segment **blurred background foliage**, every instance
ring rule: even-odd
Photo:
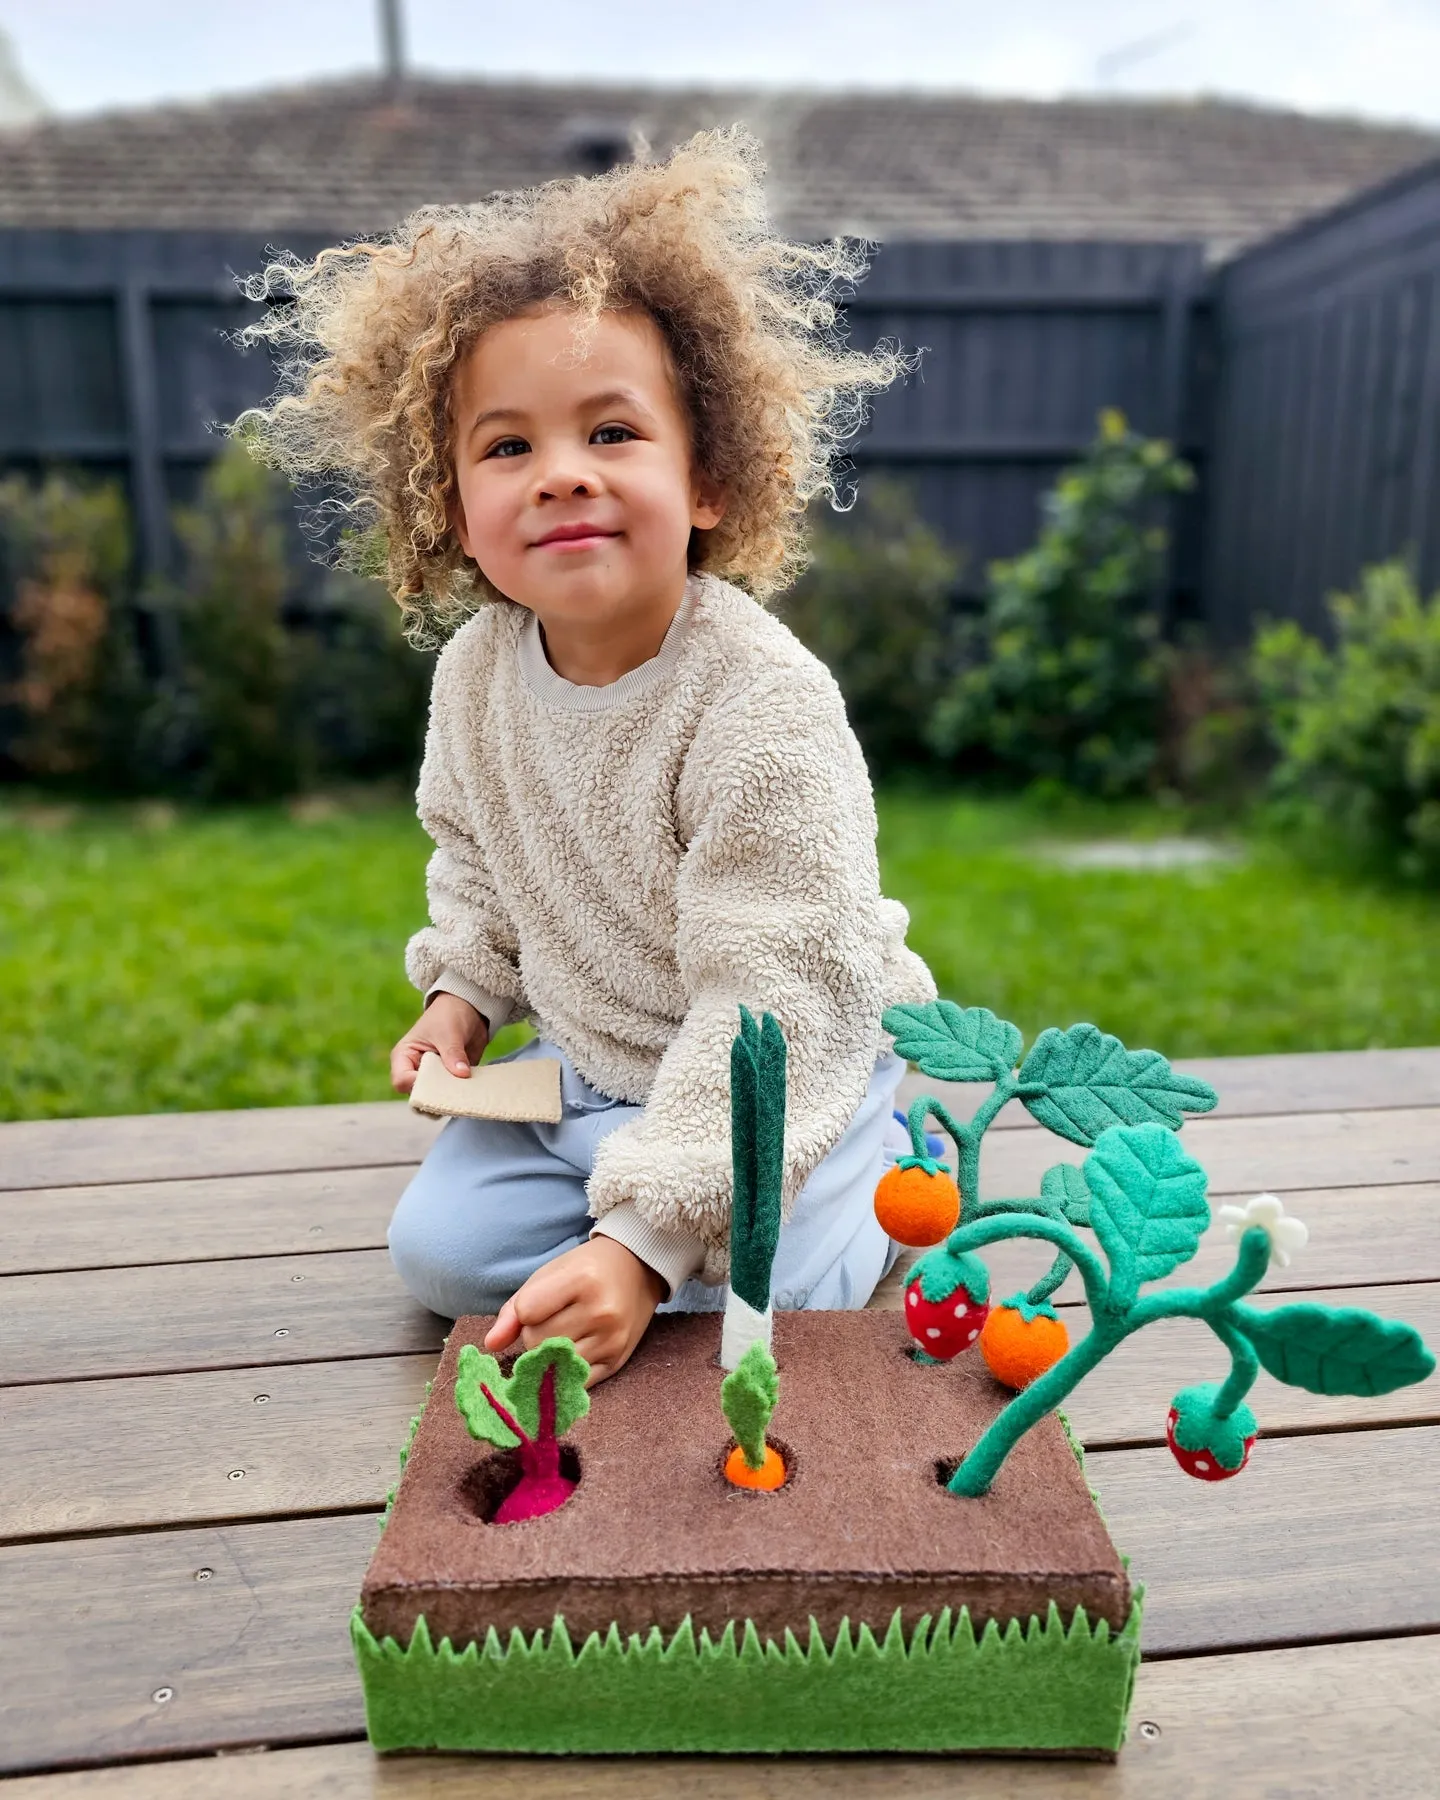
[[[1190,480],[1183,463],[1112,414],[1046,503],[1035,547],[974,577],[895,484],[869,483],[851,512],[817,519],[811,568],[776,610],[835,673],[877,783],[882,881],[912,912],[911,940],[950,997],[991,1006],[1028,1027],[1083,1018],[1176,1055],[1440,1042],[1440,916],[1431,891],[1440,879],[1440,595],[1426,600],[1401,562],[1366,569],[1353,595],[1333,597],[1333,644],[1280,624],[1228,655],[1163,618],[1167,502]],[[0,668],[0,1117],[383,1098],[386,1050],[416,1012],[399,953],[423,915],[426,841],[412,810],[432,660],[404,642],[398,612],[379,584],[307,564],[282,482],[234,448],[213,463],[193,505],[176,516],[176,563],[164,584],[134,592],[130,519],[120,490],[64,478],[0,481],[0,571],[9,608]]]

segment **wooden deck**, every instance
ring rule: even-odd
[[[1241,1480],[1212,1489],[1182,1478],[1162,1444],[1165,1409],[1176,1387],[1217,1373],[1208,1334],[1188,1323],[1156,1328],[1131,1342],[1078,1392],[1071,1409],[1114,1534],[1146,1584],[1145,1651],[1129,1744],[1116,1767],[913,1759],[551,1762],[373,1757],[345,1629],[404,1433],[439,1351],[443,1324],[407,1298],[383,1249],[388,1212],[434,1129],[397,1104],[0,1126],[0,1757],[4,1800],[185,1800],[470,1794],[486,1776],[530,1795],[749,1797],[1019,1795],[1435,1795],[1440,1792],[1440,1379],[1375,1400],[1323,1399],[1261,1379],[1253,1399],[1266,1436]],[[1266,1287],[1373,1306],[1440,1338],[1440,1049],[1190,1063],[1221,1089],[1221,1111],[1187,1126],[1184,1140],[1210,1171],[1213,1198],[1275,1190],[1311,1228],[1312,1245]],[[1020,1115],[1002,1119],[986,1146],[991,1191],[1030,1192],[1057,1144]],[[994,1263],[1001,1293],[1039,1258],[1023,1250]],[[1226,1254],[1208,1242],[1193,1269],[1213,1276]]]

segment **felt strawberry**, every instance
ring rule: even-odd
[[[949,1360],[977,1343],[989,1312],[989,1276],[984,1264],[972,1255],[953,1256],[943,1247],[931,1252],[916,1264],[905,1292],[904,1311],[909,1332],[928,1359]]]
[[[946,1165],[927,1155],[900,1157],[877,1185],[874,1202],[876,1215],[885,1232],[897,1242],[912,1246],[926,1246],[938,1243],[956,1227],[960,1212],[959,1190]]]
[[[1176,1395],[1168,1414],[1166,1433],[1170,1449],[1182,1469],[1193,1477],[1210,1482],[1225,1480],[1239,1473],[1248,1460],[1258,1429],[1254,1413],[1243,1401],[1225,1418],[1216,1417],[1215,1406],[1220,1390],[1217,1384],[1209,1383],[1187,1388]]]

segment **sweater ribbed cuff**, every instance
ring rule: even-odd
[[[488,993],[448,966],[437,975],[424,995],[424,1002],[427,1007],[436,994],[443,992],[454,995],[473,1005],[486,1021],[491,1036],[507,1022],[514,1010],[514,1002],[508,998]]]
[[[591,1235],[606,1235],[621,1243],[665,1281],[668,1288],[667,1299],[672,1298],[681,1285],[700,1270],[705,1260],[704,1240],[685,1232],[657,1228],[642,1216],[634,1202],[626,1201],[612,1208],[593,1226]]]

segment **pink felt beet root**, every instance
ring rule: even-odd
[[[970,1348],[978,1341],[990,1309],[987,1303],[973,1300],[962,1284],[941,1301],[928,1300],[923,1293],[921,1280],[917,1277],[906,1290],[905,1315],[910,1334],[927,1355],[938,1360],[948,1360]]]
[[[563,1506],[574,1491],[575,1483],[558,1473],[552,1476],[524,1477],[506,1497],[494,1515],[494,1523],[501,1524],[520,1522],[542,1516]]]
[[[1218,1459],[1213,1451],[1204,1446],[1196,1449],[1188,1449],[1177,1442],[1175,1432],[1179,1416],[1177,1409],[1172,1406],[1167,1417],[1167,1442],[1177,1462],[1185,1472],[1195,1478],[1212,1482],[1226,1480],[1238,1474],[1246,1465],[1255,1440],[1254,1434],[1245,1438],[1242,1460],[1233,1468],[1227,1468]]]

